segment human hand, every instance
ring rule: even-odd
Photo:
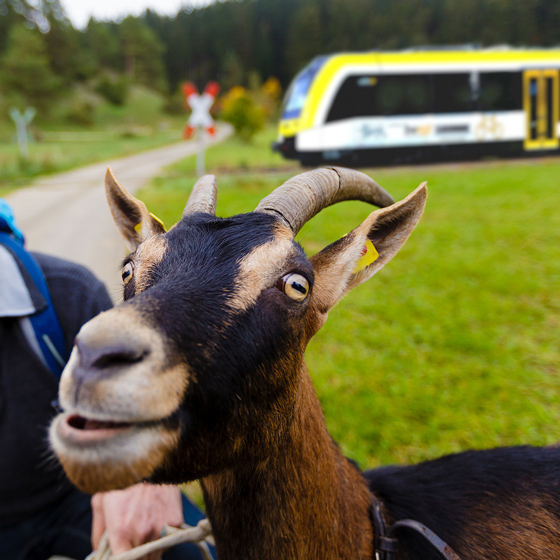
[[[92,512],[92,527],[91,536],[92,546],[95,551],[98,547],[103,533],[107,530],[112,555],[123,553],[132,548],[159,538],[164,525],[179,527],[183,522],[183,515],[180,489],[176,486],[163,486],[140,483],[124,490],[96,494],[91,498]],[[146,560],[161,560],[162,550],[146,556]]]

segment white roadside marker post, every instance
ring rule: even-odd
[[[8,113],[16,126],[16,132],[18,145],[20,156],[22,160],[28,161],[29,157],[28,142],[28,126],[32,121],[36,114],[35,108],[29,106],[23,113],[13,106]]]

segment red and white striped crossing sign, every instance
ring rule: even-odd
[[[192,138],[197,128],[204,128],[211,136],[215,135],[216,131],[213,120],[210,114],[210,110],[220,90],[219,84],[214,81],[210,81],[206,86],[202,94],[199,94],[195,85],[191,82],[183,83],[182,90],[186,100],[192,111],[191,115],[183,131],[183,137],[186,139]]]

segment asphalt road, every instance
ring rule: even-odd
[[[115,227],[108,208],[104,191],[104,177],[107,166],[111,167],[122,185],[133,193],[162,171],[162,168],[197,152],[197,142],[192,140],[125,157],[95,164],[39,179],[30,186],[16,191],[6,196],[6,200],[13,206],[18,226],[25,232],[27,248],[33,251],[50,254],[83,264],[105,283],[114,301],[119,301],[121,297],[120,263],[126,252],[122,239]],[[230,126],[223,126],[218,129],[217,138],[206,140],[207,144],[219,142],[231,134]]]

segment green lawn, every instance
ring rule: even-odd
[[[136,85],[131,91],[129,100],[125,106],[115,106],[103,101],[95,109],[95,124],[87,129],[64,121],[55,114],[48,120],[42,120],[38,117],[36,132],[39,140],[29,145],[30,157],[28,162],[22,163],[19,158],[17,145],[12,141],[15,131],[13,123],[6,121],[0,122],[0,196],[9,190],[27,183],[35,176],[53,173],[111,158],[123,156],[181,140],[181,130],[188,116],[167,116],[162,110],[163,96]]]
[[[298,163],[292,160],[286,160],[276,152],[272,151],[271,146],[277,136],[277,126],[269,125],[266,129],[256,135],[250,143],[233,136],[216,146],[209,148],[205,155],[205,162],[207,170],[218,175],[226,173],[230,174],[245,175],[249,172],[265,171],[270,174],[271,170],[285,171],[293,169],[296,174],[299,169]],[[166,174],[157,180],[158,184],[167,183],[171,180],[180,179],[189,176],[196,179],[196,159],[193,155],[168,168]]]
[[[346,454],[366,467],[395,462],[407,463],[465,449],[524,443],[543,444],[560,440],[560,300],[560,221],[559,160],[537,161],[370,171],[372,175],[399,200],[427,179],[430,193],[426,213],[408,243],[388,266],[367,283],[356,289],[331,312],[328,323],[309,345],[307,359],[331,432]],[[294,173],[260,174],[249,170],[244,174],[219,174],[218,216],[253,210],[261,198]],[[353,201],[325,210],[305,227],[298,238],[310,255],[358,225],[372,208]],[[180,164],[138,195],[170,226],[180,215],[195,178],[179,176]]]

